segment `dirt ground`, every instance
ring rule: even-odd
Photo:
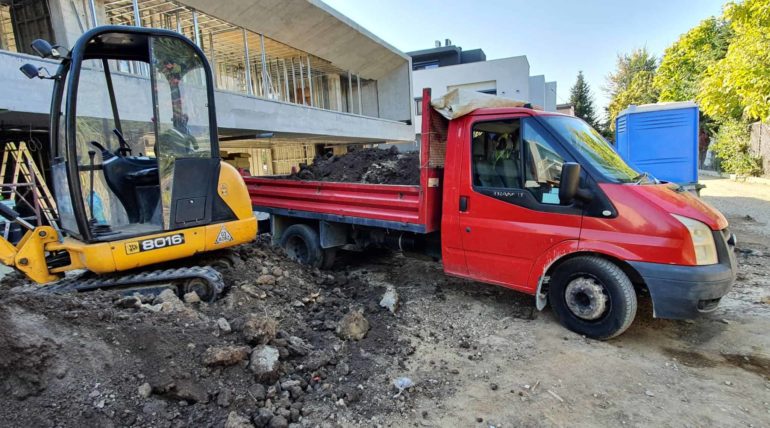
[[[108,292],[68,296],[43,295],[23,287],[0,289],[0,426],[289,426],[565,426],[770,426],[770,252],[767,222],[770,217],[770,188],[725,180],[706,180],[702,198],[724,211],[739,242],[739,273],[736,285],[716,312],[693,321],[653,320],[649,302],[642,300],[635,322],[623,335],[606,343],[587,339],[559,327],[548,309],[537,313],[532,298],[509,290],[443,276],[439,264],[385,252],[342,253],[331,272],[307,270],[287,260],[264,241],[239,249],[237,267],[224,273],[230,288],[224,300],[211,304],[147,298],[137,303]],[[279,363],[273,372],[261,370],[257,352],[275,348]],[[399,297],[394,314],[379,304],[389,289]],[[392,382],[406,376],[414,385],[399,394]],[[228,346],[227,358],[213,358],[209,350]],[[219,318],[227,320],[232,332],[221,328]],[[365,331],[363,339],[349,338]]]

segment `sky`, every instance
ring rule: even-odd
[[[488,60],[526,54],[530,65],[530,75],[544,74],[547,81],[557,81],[557,103],[568,103],[570,87],[574,84],[578,71],[582,70],[592,90],[598,110],[602,115],[609,98],[603,90],[607,75],[615,69],[617,55],[643,47],[659,57],[682,34],[707,17],[720,14],[724,0],[647,0],[643,1],[575,0],[546,0],[534,1],[512,0],[322,0],[327,4],[358,23],[374,34],[403,52],[432,48],[436,40],[450,39],[454,45],[467,49],[483,48]]]

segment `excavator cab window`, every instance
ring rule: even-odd
[[[53,163],[57,202],[60,207],[61,225],[65,231],[86,241],[111,241],[209,223],[219,164],[211,73],[208,63],[200,50],[186,38],[165,30],[118,27],[99,27],[85,34],[75,45],[69,59],[61,64],[54,101],[61,102],[57,140]]]

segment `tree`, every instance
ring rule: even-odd
[[[593,127],[596,127],[597,123],[593,97],[590,88],[585,79],[582,71],[578,71],[577,80],[571,89],[570,102],[574,108],[575,115],[585,121]]]
[[[657,63],[657,58],[648,52],[646,48],[635,49],[632,53],[618,55],[616,71],[607,76],[607,85],[605,89],[610,94],[610,102],[607,110],[609,131],[613,133],[615,126],[615,119],[619,113],[630,105],[653,103],[658,100],[658,94],[653,84]]]
[[[748,150],[750,135],[750,124],[742,120],[729,118],[725,120],[720,126],[714,137],[714,142],[712,148],[714,152],[722,161],[720,166],[724,171],[741,175],[752,175],[761,172],[761,164],[758,158],[751,155]]]
[[[770,3],[766,0],[746,0],[740,3],[730,3],[725,7],[724,17],[729,23],[733,35],[725,56],[707,68],[698,99],[702,109],[707,114],[721,120],[742,118],[748,120],[770,120]]]
[[[654,79],[654,87],[660,94],[659,101],[683,101],[696,99],[708,67],[725,57],[732,34],[729,23],[720,18],[712,17],[705,20],[681,36],[673,45],[666,49]]]

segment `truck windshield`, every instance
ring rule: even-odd
[[[585,158],[589,162],[607,178],[613,181],[625,183],[636,182],[641,175],[628,165],[598,132],[582,120],[573,117],[561,116],[540,116],[544,121],[556,132],[576,148]]]

